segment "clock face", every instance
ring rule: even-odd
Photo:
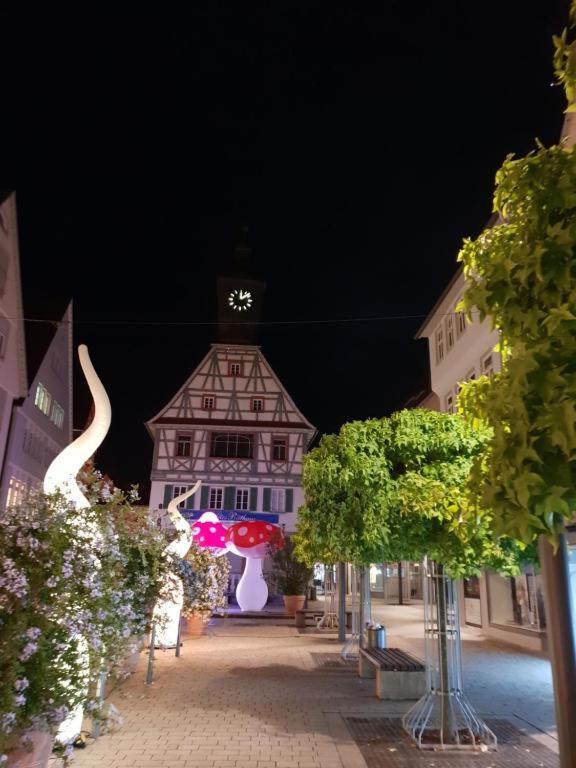
[[[228,296],[228,304],[231,309],[240,312],[248,310],[252,306],[253,300],[251,292],[247,290],[239,289],[233,289]]]

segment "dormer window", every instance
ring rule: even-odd
[[[203,399],[203,409],[206,410],[214,410],[215,408],[215,397],[213,396],[204,396]]]
[[[241,362],[229,362],[229,376],[237,377],[242,375],[242,366]]]
[[[264,407],[264,403],[263,399],[259,398],[254,398],[252,401],[252,411],[255,412],[259,412],[263,411]]]

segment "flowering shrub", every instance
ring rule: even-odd
[[[230,568],[226,556],[216,557],[206,548],[201,548],[193,542],[185,559],[175,559],[177,571],[182,580],[184,588],[184,597],[182,613],[185,617],[197,612],[212,612],[215,608],[224,606],[226,602],[226,593]]]
[[[100,482],[96,475],[96,483],[86,482],[83,490],[92,505],[88,509],[76,510],[60,495],[31,495],[22,505],[0,512],[0,765],[6,751],[17,746],[19,738],[28,730],[49,730],[54,732],[70,711],[83,702],[94,717],[99,704],[89,698],[96,689],[96,680],[101,672],[116,672],[122,667],[130,638],[143,633],[149,624],[152,610],[167,563],[162,554],[166,542],[160,532],[149,525],[144,510],[134,508],[131,503],[138,497],[134,490],[127,496],[120,491]],[[88,674],[81,646],[89,648],[90,668]]]

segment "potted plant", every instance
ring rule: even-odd
[[[278,590],[283,596],[286,613],[294,615],[296,611],[303,608],[306,600],[306,590],[313,573],[313,569],[296,559],[294,552],[295,544],[289,536],[285,538],[283,549],[270,548],[270,554],[274,568],[271,578]]]
[[[182,615],[185,620],[188,634],[199,635],[203,633],[206,624],[213,610],[224,605],[229,571],[229,564],[226,557],[216,557],[206,548],[202,548],[193,542],[185,558],[178,563],[178,573],[182,580],[184,591],[184,598],[182,610]]]

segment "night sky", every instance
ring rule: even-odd
[[[557,141],[562,121],[563,93],[552,86],[552,35],[564,27],[569,0],[510,0],[354,3],[222,3],[212,0],[179,5],[164,3],[149,12],[82,15],[50,4],[49,12],[0,10],[3,52],[0,186],[17,190],[25,315],[31,318],[58,318],[71,296],[75,304],[75,341],[86,343],[113,402],[112,428],[98,455],[98,465],[122,486],[139,481],[146,496],[153,444],[143,425],[180,387],[215,339],[215,327],[177,324],[214,322],[216,314],[216,274],[225,270],[242,224],[249,225],[255,273],[268,281],[263,321],[337,319],[377,316],[413,316],[390,321],[262,326],[259,339],[265,354],[306,417],[322,432],[335,431],[346,420],[386,415],[427,385],[427,350],[412,337],[454,271],[461,238],[478,234],[490,216],[494,174],[508,152],[525,155],[537,137],[547,144]],[[76,427],[84,425],[89,404],[81,378],[76,376]]]

